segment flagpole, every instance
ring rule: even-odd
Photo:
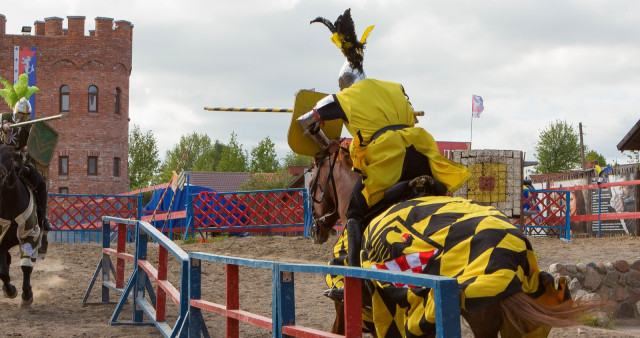
[[[473,122],[473,118],[475,117],[479,118],[480,117],[480,113],[484,110],[482,97],[476,95],[472,95],[472,109],[471,120],[470,124],[471,126],[469,148],[470,150],[472,146]]]
[[[472,143],[473,126],[473,113],[472,111],[471,118],[471,123],[470,121],[471,128],[470,137],[469,148],[471,151]]]

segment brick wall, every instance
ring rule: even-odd
[[[59,133],[58,145],[48,171],[48,188],[51,193],[57,193],[60,187],[68,187],[69,194],[109,194],[126,192],[128,188],[128,164],[129,80],[132,62],[132,24],[126,21],[114,21],[110,18],[99,17],[95,19],[96,34],[85,36],[85,17],[68,16],[68,29],[63,29],[63,18],[51,17],[34,23],[35,27],[33,35],[6,35],[6,19],[0,16],[0,77],[13,81],[13,46],[28,47],[37,47],[36,86],[41,90],[36,95],[36,118],[60,114],[60,88],[64,85],[69,86],[69,110],[63,119],[51,121],[50,125]],[[88,90],[91,85],[98,87],[98,112],[88,112]],[[88,156],[98,156],[98,174],[92,177],[87,174]],[[69,156],[69,175],[58,175],[59,156]],[[114,109],[116,88],[120,88],[120,113],[116,114]],[[115,157],[120,158],[120,177],[113,176],[113,165]],[[7,105],[1,105],[0,112],[9,111]]]

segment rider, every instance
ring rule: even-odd
[[[349,8],[333,24],[326,19],[319,17],[310,23],[320,22],[326,25],[333,34],[331,39],[347,57],[339,73],[340,93],[327,96],[318,102],[315,108],[297,119],[300,124],[322,147],[335,148],[335,141],[328,141],[320,128],[324,121],[342,118],[348,131],[353,137],[350,147],[350,154],[353,161],[353,170],[361,174],[361,178],[355,185],[346,215],[348,219],[346,226],[348,253],[347,261],[349,266],[360,266],[361,237],[367,222],[389,204],[389,188],[402,181],[408,181],[421,176],[429,176],[433,183],[431,194],[445,195],[446,191],[453,192],[462,186],[470,176],[466,167],[450,161],[440,154],[435,140],[426,130],[415,126],[416,120],[414,112],[401,84],[367,78],[362,65],[364,44],[373,26],[369,27],[358,42]]]
[[[36,213],[39,225],[42,230],[51,231],[51,226],[46,214],[47,210],[47,201],[48,195],[46,181],[42,174],[35,168],[33,159],[29,156],[27,148],[27,142],[32,125],[28,125],[15,128],[9,127],[14,123],[29,121],[32,109],[30,103],[26,98],[21,98],[16,104],[12,113],[3,113],[1,118],[2,122],[2,127],[0,133],[0,138],[1,142],[14,148],[14,160],[17,165],[16,169],[19,176],[34,192],[36,208]]]

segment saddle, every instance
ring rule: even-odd
[[[436,180],[430,175],[422,175],[410,180],[400,181],[385,191],[383,198],[376,204],[368,209],[362,223],[363,225],[367,225],[377,216],[392,206],[401,202],[412,199],[425,196],[445,196],[447,192],[446,187],[440,182]]]

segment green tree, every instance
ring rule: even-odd
[[[550,173],[565,172],[578,167],[581,162],[581,159],[578,133],[573,128],[573,126],[564,121],[557,120],[542,131],[535,149],[537,153],[538,164],[535,168],[537,173]]]
[[[292,182],[294,176],[289,174],[285,168],[279,168],[276,172],[272,173],[252,173],[251,178],[246,181],[241,187],[240,185],[240,190],[245,191],[265,190],[284,189]]]
[[[200,156],[194,166],[194,171],[198,171],[209,172],[216,171],[217,166],[220,161],[223,151],[227,146],[222,143],[216,139],[212,147]]]
[[[223,149],[220,160],[216,167],[216,171],[223,172],[246,172],[248,168],[248,162],[247,158],[248,156],[242,145],[238,143],[236,133],[232,132],[230,141],[227,145],[227,147]]]
[[[258,145],[251,150],[251,155],[250,172],[255,173],[272,173],[276,171],[279,167],[279,163],[277,159],[277,155],[275,149],[275,144],[271,141],[268,135],[264,140],[260,141]]]
[[[313,160],[312,157],[298,154],[293,152],[294,151],[289,151],[283,160],[283,166],[286,168],[290,166],[307,166],[311,164]]]
[[[132,190],[142,187],[147,187],[151,185],[153,177],[158,171],[160,163],[159,154],[156,138],[150,130],[143,133],[138,125],[134,125],[129,136],[129,152],[128,156],[129,172],[129,188]]]
[[[198,171],[203,167],[206,167],[207,161],[200,158],[207,155],[212,148],[211,139],[205,134],[199,134],[195,133],[181,136],[179,143],[166,152],[165,158],[161,166],[159,175],[155,179],[156,183],[167,182],[171,179],[173,170]],[[178,168],[178,166],[184,155],[186,158]],[[184,154],[190,145],[191,147],[188,154]]]
[[[599,166],[603,167],[607,165],[605,157],[601,154],[594,150],[589,150],[585,155],[585,162],[597,161]]]

